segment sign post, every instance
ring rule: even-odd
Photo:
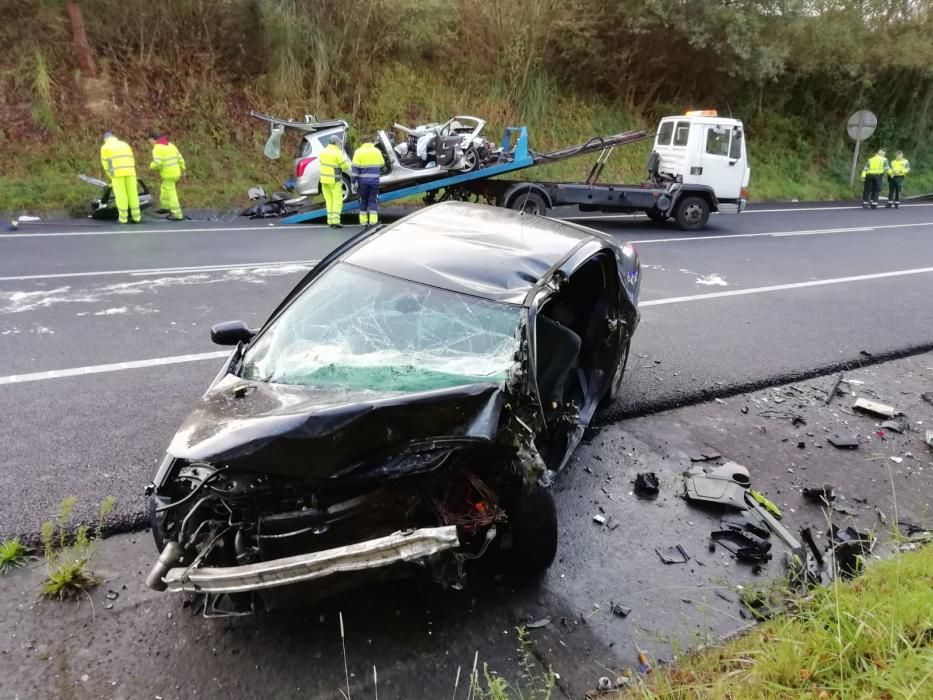
[[[855,141],[855,145],[850,173],[850,186],[854,185],[854,180],[856,171],[861,142],[868,139],[874,132],[877,126],[877,116],[868,110],[859,110],[850,116],[847,122],[847,132],[850,138]]]

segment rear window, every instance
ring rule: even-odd
[[[689,139],[690,123],[685,121],[681,122],[678,122],[675,130],[673,144],[675,146],[686,146]]]
[[[665,146],[670,144],[674,129],[675,122],[671,121],[666,121],[661,124],[658,134],[656,143],[659,145]]]
[[[730,148],[731,131],[721,127],[710,127],[707,129],[706,150],[708,154],[719,156],[729,156]]]

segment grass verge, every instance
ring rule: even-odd
[[[904,553],[869,567],[862,577],[815,590],[792,611],[777,617],[737,639],[681,659],[675,666],[651,677],[639,687],[616,696],[618,700],[633,698],[701,698],[720,699],[745,698],[933,698],[933,547],[928,546],[917,551]]]

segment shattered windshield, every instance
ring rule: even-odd
[[[291,304],[245,354],[242,376],[247,379],[277,383],[351,389],[409,392],[432,390],[475,383],[502,381],[514,361],[521,308],[410,282],[342,263],[325,272],[307,291]]]

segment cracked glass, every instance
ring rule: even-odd
[[[342,262],[326,272],[277,318],[245,353],[242,375],[246,379],[276,383],[376,391],[414,392],[504,380],[515,361],[522,310],[519,306],[489,301],[388,276]]]

